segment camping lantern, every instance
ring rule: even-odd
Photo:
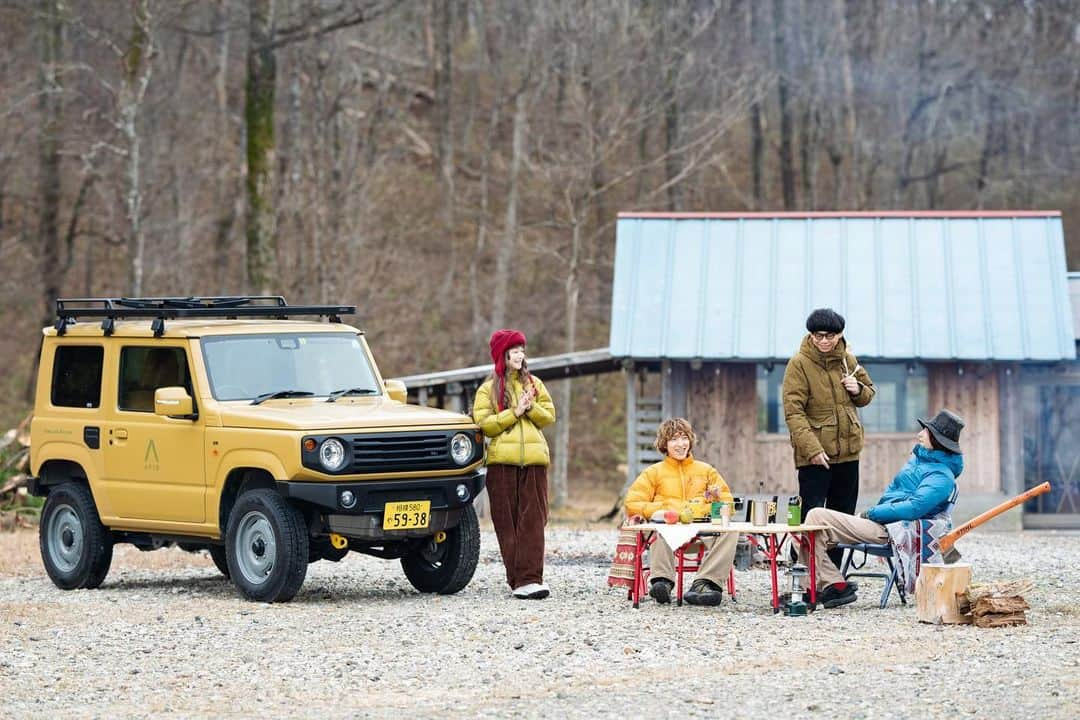
[[[808,606],[804,599],[804,590],[803,586],[808,573],[806,566],[799,564],[793,564],[786,572],[790,582],[790,595],[784,606],[784,614],[788,616],[805,616],[808,612]]]

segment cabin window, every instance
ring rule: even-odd
[[[925,417],[928,412],[928,388],[926,366],[919,363],[861,363],[874,381],[876,395],[872,402],[857,411],[867,433],[913,432],[917,428],[916,417]],[[758,432],[788,434],[788,429],[783,416],[782,383],[786,363],[760,364],[757,371]]]

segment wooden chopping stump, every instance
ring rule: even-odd
[[[949,564],[933,563],[923,563],[917,578],[915,592],[917,604],[917,616],[919,621],[934,624],[962,624],[972,622],[968,613],[967,592],[972,576],[971,565],[964,563]]]

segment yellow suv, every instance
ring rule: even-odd
[[[471,419],[458,413],[406,404],[404,384],[382,379],[362,332],[340,322],[354,306],[291,306],[278,296],[251,297],[59,299],[55,326],[44,330],[31,435],[31,491],[46,498],[40,525],[40,548],[46,571],[58,588],[97,588],[108,574],[114,543],[126,542],[148,551],[176,542],[188,550],[207,548],[216,565],[248,599],[272,602],[290,600],[302,586],[310,561],[342,559],[350,550],[400,562],[407,578],[420,592],[455,593],[470,583],[479,558],[479,530],[472,501],[482,489],[483,437]]]

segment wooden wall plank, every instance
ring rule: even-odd
[[[797,481],[790,442],[786,435],[758,434],[757,427],[756,365],[751,363],[711,363],[688,373],[687,415],[699,439],[694,456],[716,466],[736,494],[763,493],[792,494],[797,492]],[[961,482],[962,492],[991,493],[1000,491],[999,398],[997,374],[991,364],[963,363],[964,374],[959,374],[955,363],[936,363],[928,366],[930,416],[946,406],[964,417],[966,426],[961,436],[961,444],[965,452],[965,468]],[[916,424],[913,417],[911,433],[868,434],[860,462],[860,495],[865,502],[875,499],[907,460],[914,445]]]

